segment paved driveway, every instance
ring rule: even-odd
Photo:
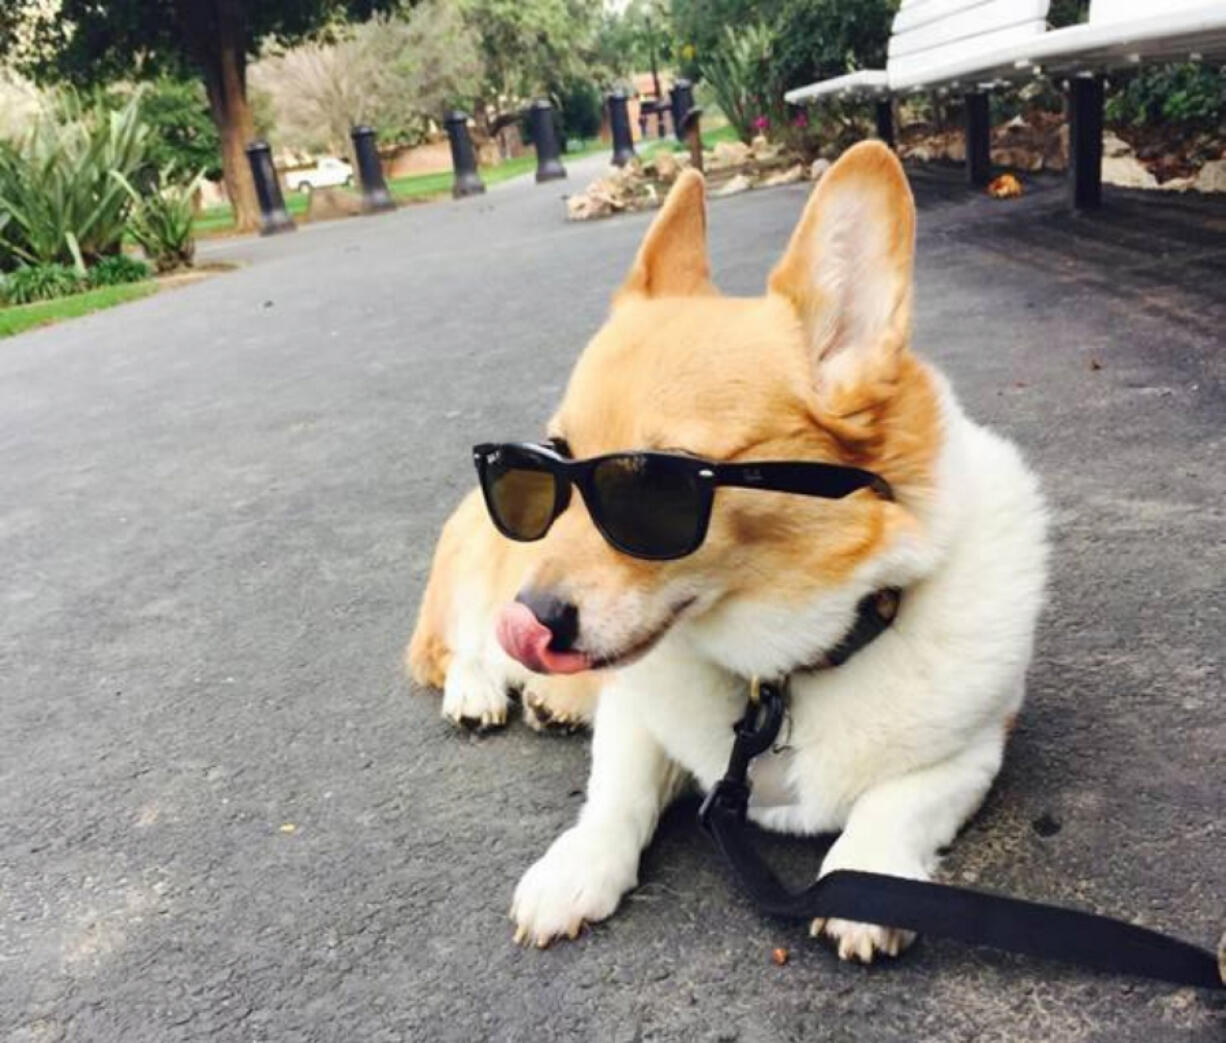
[[[0,345],[0,1038],[17,1041],[376,1040],[1222,1040],[1224,1000],[928,940],[891,967],[842,966],[799,929],[763,920],[734,889],[694,825],[692,803],[671,812],[642,866],[642,885],[611,923],[543,954],[513,948],[506,913],[514,880],[578,809],[588,744],[512,730],[480,740],[447,729],[434,694],[409,691],[397,672],[438,525],[470,481],[467,447],[478,438],[533,436],[559,394],[571,360],[597,323],[647,221],[645,215],[579,227],[561,222],[560,186],[518,182],[479,198],[306,229],[291,237],[218,243],[204,252],[250,262],[234,273]],[[1014,205],[969,197],[953,177],[922,175],[917,345],[949,370],[971,412],[1018,438],[1042,473],[1055,511],[1056,565],[1028,703],[998,787],[945,863],[948,879],[1124,915],[1209,945],[1226,926],[1226,705],[1222,657],[1226,619],[1226,209],[1201,201],[1119,197],[1101,217],[1069,220],[1051,183]],[[757,293],[805,198],[800,186],[715,201],[711,218],[715,272],[727,292]],[[773,854],[797,881],[818,866],[818,848],[779,840]],[[793,951],[783,969],[768,960],[779,944]]]

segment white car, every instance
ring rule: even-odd
[[[354,178],[352,166],[346,161],[331,157],[326,157],[319,160],[315,168],[311,169],[292,171],[285,176],[289,189],[309,193],[313,188],[343,185],[352,185]]]

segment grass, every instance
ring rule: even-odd
[[[394,198],[401,202],[414,201],[444,196],[450,193],[453,180],[452,171],[405,176],[389,180],[388,187]],[[536,169],[535,153],[529,152],[494,166],[481,168],[480,175],[487,186],[531,173]],[[232,209],[227,203],[205,209],[194,222],[193,229],[198,238],[230,232],[233,227]],[[310,195],[300,192],[285,193],[286,208],[292,217],[299,218],[305,214]],[[562,155],[563,162],[583,157],[611,147],[598,141],[589,141],[582,148]]]
[[[0,338],[11,336],[32,328],[87,314],[146,296],[156,291],[157,285],[152,279],[139,282],[104,287],[52,300],[23,305],[0,308]]]

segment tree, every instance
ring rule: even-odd
[[[416,145],[449,107],[471,104],[481,85],[482,68],[475,37],[454,5],[446,0],[425,0],[406,17],[381,15],[345,31],[332,43],[309,42],[260,60],[251,69],[251,82],[268,92],[275,108],[280,140],[295,147],[340,154],[350,148],[349,130],[354,123],[370,122],[378,129],[381,141]]]
[[[203,81],[211,114],[220,139],[224,177],[239,229],[255,228],[258,218],[254,189],[244,151],[256,131],[247,92],[247,64],[269,40],[285,45],[327,35],[346,19],[364,19],[381,10],[410,5],[414,0],[107,0],[60,0],[56,5],[37,0],[7,0],[8,17],[0,27],[0,44],[14,37],[3,26],[21,21],[32,27],[29,54],[22,64],[37,77],[87,84],[125,78],[147,79],[161,74],[197,76]]]

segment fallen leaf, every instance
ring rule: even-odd
[[[992,198],[1001,199],[1020,197],[1023,193],[1023,188],[1017,177],[1012,174],[1007,173],[999,176],[989,183],[986,190]]]
[[[291,822],[286,822],[279,827],[281,832],[285,834],[291,834],[295,832],[297,828],[295,824]]]
[[[790,954],[788,948],[778,947],[772,950],[771,956],[772,962],[777,966],[784,966],[790,958]]]

